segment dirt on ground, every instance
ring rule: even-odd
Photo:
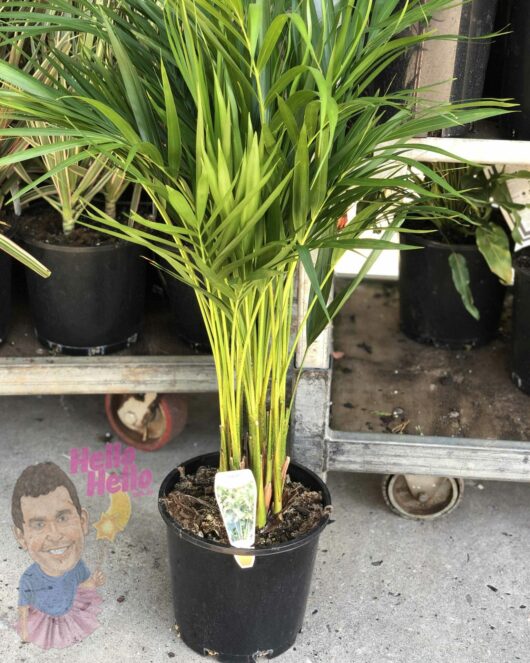
[[[366,281],[354,294],[335,320],[333,333],[335,354],[332,383],[332,428],[341,431],[425,435],[500,440],[526,440],[530,438],[530,398],[512,383],[510,370],[511,296],[507,296],[498,337],[483,347],[460,350],[449,350],[421,344],[406,337],[399,329],[399,302],[398,289],[395,283]]]

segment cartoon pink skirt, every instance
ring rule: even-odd
[[[93,589],[78,587],[72,606],[66,614],[59,616],[52,616],[30,606],[27,621],[27,626],[29,641],[44,649],[62,649],[81,641],[93,632],[100,626],[97,616],[101,610],[102,600],[97,591]],[[16,631],[21,634],[20,622],[16,622]]]

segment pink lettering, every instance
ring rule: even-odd
[[[151,485],[153,481],[153,475],[151,469],[143,469],[140,473],[138,479],[138,484],[140,489],[144,491],[148,489]]]
[[[104,469],[105,465],[104,458],[104,453],[101,451],[96,451],[91,454],[90,459],[90,468],[93,470],[100,470]]]
[[[120,475],[116,474],[110,474],[107,478],[106,484],[106,488],[107,492],[111,493],[115,493],[121,490],[121,479]]]
[[[74,474],[78,473],[79,470],[84,473],[88,472],[89,466],[89,451],[87,447],[79,449],[77,448],[72,448],[70,451],[70,472]]]
[[[105,473],[102,469],[96,472],[94,471],[89,471],[87,477],[87,496],[92,497],[96,491],[99,496],[104,495],[105,491]]]
[[[122,488],[125,492],[130,491],[135,491],[137,487],[137,472],[135,463],[130,465],[125,465],[123,470],[122,477]]]
[[[132,447],[126,447],[122,454],[121,458],[121,462],[124,466],[133,465],[135,462],[135,449]]]
[[[112,467],[117,468],[121,466],[121,442],[116,442],[111,444],[112,450]]]
[[[106,444],[105,447],[105,468],[109,470],[112,466],[112,445],[110,444]]]
[[[133,497],[152,494],[153,472],[149,469],[138,470],[135,462],[136,452],[134,448],[122,445],[119,441],[105,444],[105,450],[91,452],[88,447],[70,449],[70,473],[75,474],[81,472],[87,474],[87,496],[111,494],[121,491],[130,492]],[[117,473],[108,474],[107,471],[121,469],[121,474]]]

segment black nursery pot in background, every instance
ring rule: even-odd
[[[435,75],[438,76],[441,68],[445,75],[437,79],[436,83],[442,80],[450,81],[450,92],[449,99],[454,102],[470,99],[477,99],[483,96],[484,87],[491,44],[491,40],[483,38],[492,32],[494,27],[498,4],[498,0],[469,0],[465,2],[456,4],[450,11],[454,13],[454,18],[459,17],[459,25],[458,32],[464,38],[455,43],[442,41],[436,46],[441,52],[433,54]],[[472,128],[468,125],[451,127],[442,131],[443,136],[466,136]],[[443,48],[449,57],[448,63],[452,62],[452,75],[446,76],[451,72],[447,70],[447,63],[443,65],[437,57],[444,59]],[[501,4],[507,0],[501,0]]]
[[[512,351],[511,360],[512,378],[515,384],[525,393],[530,394],[530,252],[527,250],[520,254],[516,254],[514,261],[514,269],[515,273],[512,326]]]
[[[141,249],[133,244],[119,242],[87,247],[60,246],[28,238],[25,243],[30,253],[46,265],[51,271],[51,276],[44,280],[27,269],[27,278],[31,312],[37,336],[46,347],[67,354],[88,355],[105,354],[125,348],[136,341],[143,321],[145,294],[145,261],[140,257]]]
[[[248,551],[206,541],[184,531],[168,514],[163,504],[159,500],[159,510],[167,526],[170,565],[175,619],[181,638],[191,649],[204,655],[213,655],[215,660],[253,663],[260,656],[272,658],[289,649],[294,643],[303,621],[317,549],[318,539],[329,519],[326,515],[314,530],[296,540],[274,546]],[[330,505],[331,499],[327,488],[316,475],[292,461],[289,468],[290,479],[300,482],[308,488],[322,492],[324,506]],[[218,466],[219,454],[207,454],[193,459],[184,464],[186,474],[192,473],[201,466]],[[176,468],[163,480],[158,498],[167,497],[181,477]],[[252,554],[257,558],[252,569],[241,569],[233,559],[234,554]]]
[[[170,308],[170,323],[172,331],[190,345],[201,351],[208,351],[210,347],[209,341],[206,329],[196,297],[193,288],[183,283],[177,279],[168,275],[163,275],[163,279],[165,286]]]
[[[521,140],[530,140],[530,41],[528,37],[530,29],[530,2],[526,0],[502,0],[499,4],[494,29],[508,33],[493,40],[492,51],[488,68],[488,74],[484,94],[488,96],[513,99],[519,106],[516,112],[501,116],[498,120],[505,136]]]
[[[404,334],[416,341],[454,349],[483,345],[495,338],[498,330],[505,292],[505,288],[489,269],[484,259],[474,244],[464,245],[450,245],[415,235],[403,234],[403,243],[421,246],[421,250],[400,251],[399,291],[400,295],[400,327]],[[452,252],[465,255],[470,276],[470,285],[475,305],[480,313],[480,319],[476,320],[467,311],[453,283],[449,260]]]

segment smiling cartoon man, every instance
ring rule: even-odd
[[[99,626],[97,616],[100,610],[101,598],[95,589],[104,583],[104,575],[98,570],[92,576],[81,558],[84,548],[84,539],[88,532],[88,512],[81,507],[75,486],[67,475],[54,463],[46,462],[27,467],[16,481],[12,497],[12,513],[15,535],[22,548],[28,552],[34,563],[23,573],[19,585],[19,616],[17,628],[22,640],[31,642],[45,649],[67,647],[85,638]]]

